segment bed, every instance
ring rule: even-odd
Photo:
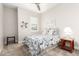
[[[28,46],[29,48],[29,52],[30,50],[31,55],[35,56],[39,54],[39,52],[40,54],[42,50],[46,49],[46,48],[56,44],[59,42],[59,34],[57,29],[53,29],[53,30],[46,31],[49,33],[45,34],[37,34],[29,36],[26,36],[24,39],[23,44]]]

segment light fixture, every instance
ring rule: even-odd
[[[40,11],[40,3],[35,3],[35,5],[36,5],[38,10]]]

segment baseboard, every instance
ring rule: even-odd
[[[76,46],[74,49],[79,50],[78,46],[77,48]]]
[[[22,41],[19,41],[18,44],[22,44]]]

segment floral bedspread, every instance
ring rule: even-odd
[[[52,44],[57,44],[59,40],[59,36],[57,35],[54,36],[50,35],[33,35],[31,36],[26,36],[24,39],[23,43],[27,45],[28,46],[31,53],[31,54],[36,56],[37,55],[44,49],[48,47],[49,46],[54,45]]]

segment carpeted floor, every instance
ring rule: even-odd
[[[5,48],[1,51],[0,55],[3,56],[27,56],[31,55],[29,51],[27,50],[30,50],[26,47],[22,45],[16,44],[10,44],[10,45],[3,47]]]
[[[31,56],[31,55],[28,48],[26,46],[18,44],[10,44],[10,45],[3,47],[5,48],[1,51],[0,56]],[[48,48],[43,51],[41,51],[43,52],[38,55],[41,56],[79,56],[79,51],[78,50],[74,50],[74,52],[72,53],[69,52],[61,49],[57,47],[56,48],[50,47],[52,48]]]

